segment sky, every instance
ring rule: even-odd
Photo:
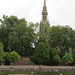
[[[1,19],[4,14],[9,16],[13,15],[18,17],[19,18],[25,18],[28,23],[31,22],[35,23],[37,22],[41,23],[40,22],[42,19],[42,14],[41,14],[43,9],[44,1],[45,0],[0,0],[0,17]],[[56,25],[60,24],[58,25],[64,25],[62,26],[68,25],[74,29],[75,29],[75,0],[46,0],[46,4],[48,13],[48,19],[51,26]]]

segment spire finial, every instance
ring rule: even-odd
[[[44,4],[42,14],[42,22],[44,25],[47,21],[47,13],[48,15],[46,5],[46,0],[44,0]]]
[[[44,5],[46,8],[46,0],[44,0]]]

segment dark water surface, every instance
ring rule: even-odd
[[[30,73],[32,72],[0,72],[0,75],[7,75],[11,74],[15,75],[13,74],[24,75],[22,74],[28,75],[60,75],[62,73],[62,75],[75,75],[75,72],[35,72],[32,74]]]

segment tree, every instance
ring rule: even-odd
[[[54,65],[59,65],[60,61],[60,56],[58,54],[54,56],[53,59]]]
[[[71,27],[67,26],[63,26],[57,25],[59,26],[54,26],[50,27],[50,33],[49,44],[51,47],[59,49],[61,58],[62,58],[65,53],[65,52],[69,52],[69,49],[73,50],[75,45],[74,44],[74,40],[75,42],[74,38],[75,38],[74,34],[75,36],[74,31]]]
[[[47,65],[59,65],[60,61],[60,57],[57,49],[51,48],[49,48],[49,60],[47,61]]]
[[[2,41],[4,46],[4,49],[7,53],[9,48],[8,47],[9,37],[9,33],[12,32],[15,25],[18,20],[19,19],[15,16],[10,16],[10,17],[3,15],[3,18],[2,16],[3,19],[0,19],[0,27],[1,25],[0,32],[0,41]]]
[[[9,52],[9,50],[13,51],[14,50],[20,54],[22,56],[28,56],[32,54],[32,44],[34,43],[37,36],[34,31],[35,31],[35,27],[36,29],[35,24],[31,23],[28,25],[27,26],[27,21],[24,19],[26,18],[18,19],[18,17],[14,16],[13,15],[8,17],[8,16],[3,15],[3,19],[0,19],[0,27],[1,25],[0,32],[0,41],[2,41],[4,46],[4,50],[7,52]]]
[[[0,42],[0,61],[3,62],[5,61],[4,56],[5,58],[6,54],[3,50],[3,44],[4,43]]]
[[[72,54],[70,53],[65,53],[65,54],[62,59],[63,61],[67,63],[68,66],[68,63],[73,63],[74,62],[74,58],[72,58]]]
[[[20,59],[21,58],[19,54],[18,56],[18,53],[14,51],[9,54],[8,55],[8,60],[13,63],[16,62],[18,62]]]
[[[49,52],[44,43],[45,42],[43,42],[39,43],[39,44],[35,50],[32,60],[34,63],[39,64],[46,64],[47,60],[48,58],[49,60]]]

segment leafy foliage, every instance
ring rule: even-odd
[[[75,46],[74,44],[75,38],[74,40],[75,36],[74,31],[71,27],[67,26],[63,26],[57,25],[59,26],[54,26],[50,27],[50,34],[49,45],[54,48],[56,48],[60,50],[60,53],[61,59],[65,53],[65,52],[69,52],[69,48],[70,49],[74,50]]]
[[[73,63],[74,62],[74,58],[72,58],[72,54],[70,53],[65,53],[65,54],[62,59],[64,62],[69,63]]]
[[[5,58],[6,54],[3,50],[3,44],[4,43],[0,42],[0,61],[3,62],[5,61],[4,56]]]
[[[13,62],[18,62],[20,59],[21,58],[19,54],[18,56],[18,53],[14,51],[9,54],[8,55],[8,59],[9,61],[15,63]]]
[[[2,19],[0,19],[0,42],[3,42],[1,43],[0,44],[0,60],[3,61],[6,54],[5,52],[9,52],[15,50],[19,55],[24,56],[31,56],[32,54],[32,60],[37,64],[55,65],[58,65],[60,61],[60,57],[61,57],[62,60],[62,58],[66,52],[70,52],[70,49],[72,53],[75,58],[75,29],[74,31],[71,27],[67,26],[59,26],[61,25],[49,27],[49,23],[45,24],[39,23],[41,24],[35,23],[37,24],[29,23],[27,26],[27,20],[26,22],[25,18],[18,19],[18,17],[14,16],[13,15],[8,17],[9,16],[3,15]],[[3,50],[4,48],[4,52]],[[58,52],[59,50],[59,54]],[[60,56],[59,55],[60,53]]]
[[[49,65],[59,65],[60,59],[60,57],[57,49],[51,48],[49,48],[49,59],[47,63]]]
[[[36,24],[30,23],[28,27],[27,25],[27,21],[24,19],[25,18],[19,19],[15,16],[8,16],[10,17],[3,15],[3,19],[0,19],[1,26],[0,24],[1,28],[0,29],[0,41],[2,41],[4,46],[4,50],[7,52],[9,52],[9,50],[13,51],[14,50],[20,54],[22,56],[28,56],[32,53],[29,51],[32,51],[32,43],[35,43],[35,38],[36,40],[37,36],[34,31],[34,25]]]
[[[46,45],[46,47],[49,47],[49,43],[48,43],[50,35],[49,34],[49,27],[50,29],[49,23],[43,24],[41,22],[40,27],[39,36],[39,40],[40,42],[44,42]]]
[[[36,47],[33,57],[32,61],[33,59],[33,63],[34,62],[37,64],[45,64],[47,59],[49,59],[49,52],[44,43],[42,42],[40,43],[39,44],[37,48]]]

